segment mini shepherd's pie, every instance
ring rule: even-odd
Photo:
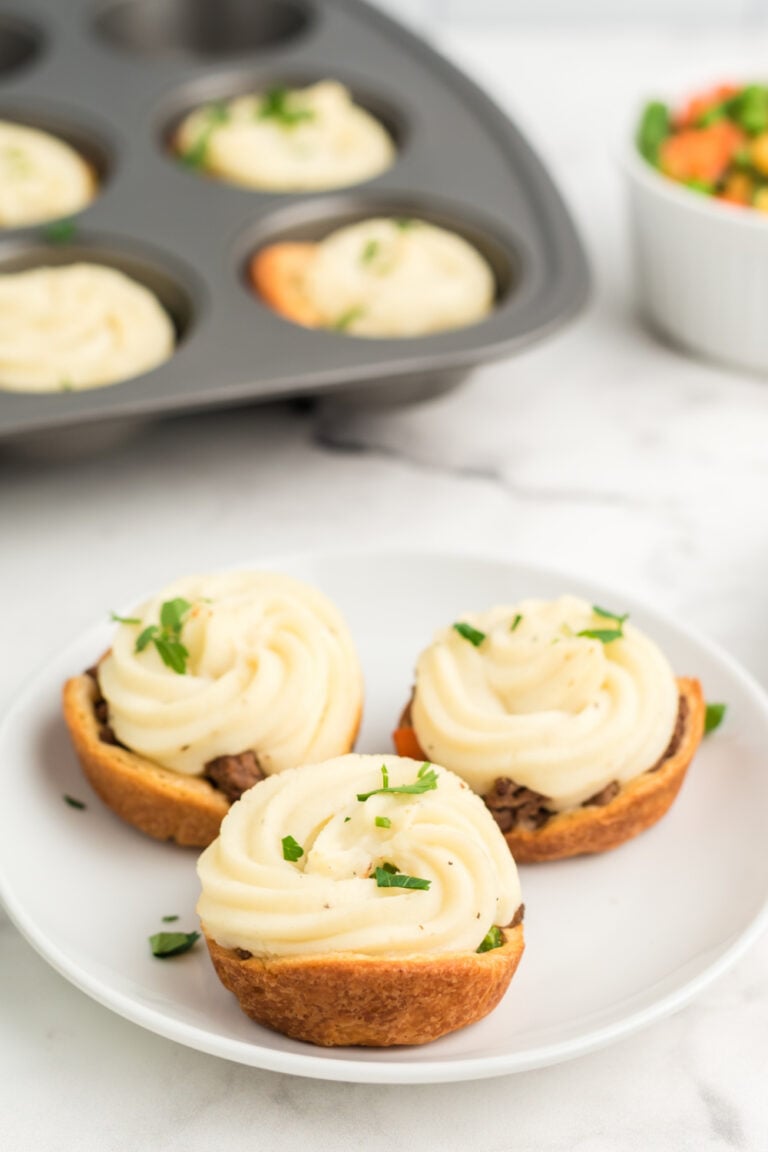
[[[97,191],[97,180],[91,165],[68,143],[46,132],[14,122],[0,120],[0,228],[14,228],[36,224],[70,215],[80,211],[92,201]]]
[[[0,389],[23,392],[70,391],[104,386],[148,372],[172,356],[175,344],[175,331],[171,318],[151,291],[116,269],[96,263],[75,263],[0,274]]]
[[[276,311],[299,324],[331,330],[358,337],[416,337],[478,323],[492,310],[495,297],[495,277],[488,263],[475,247],[456,233],[416,218],[371,218],[338,229],[317,243],[278,243],[258,250],[251,261],[251,279],[258,294]]]
[[[326,81],[301,89],[278,87],[204,105],[187,114],[176,131],[172,147],[184,163],[209,175],[251,189],[279,192],[300,192],[344,187],[375,177],[392,165],[395,157],[394,142],[380,122],[354,102],[348,90],[338,82]]]
[[[183,578],[158,593],[117,626],[111,648],[88,673],[69,679],[64,690],[64,715],[85,773],[98,794],[120,817],[152,836],[201,847],[211,842],[230,803],[260,779],[291,767],[349,751],[355,740],[362,712],[362,673],[353,643],[338,609],[318,590],[291,577],[267,571],[241,571]]]
[[[527,600],[465,615],[441,632],[418,658],[413,694],[393,738],[400,752],[433,758],[461,775],[490,807],[517,861],[545,860],[610,849],[655,823],[672,804],[703,733],[705,705],[698,680],[677,678],[659,647],[623,616],[569,595],[553,601]]]
[[[516,866],[489,812],[463,781],[442,767],[392,756],[348,755],[319,764],[297,767],[256,785],[231,807],[218,837],[197,863],[202,889],[198,910],[216,972],[250,1018],[287,1035],[322,1045],[383,1045],[423,1043],[481,1018],[496,1005],[507,988],[523,950],[522,905]]]

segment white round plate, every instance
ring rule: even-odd
[[[387,1049],[318,1049],[271,1033],[248,1020],[214,975],[202,940],[184,956],[162,961],[152,958],[146,938],[163,928],[163,915],[179,915],[175,929],[196,928],[196,852],[150,840],[117,820],[91,791],[80,772],[59,712],[63,679],[91,665],[110,642],[112,626],[102,622],[48,664],[12,710],[0,731],[0,769],[7,782],[0,811],[0,895],[19,930],[58,971],[94,998],[132,1021],[181,1043],[244,1064],[302,1076],[362,1082],[421,1083],[490,1077],[554,1063],[604,1045],[680,1007],[739,957],[768,920],[768,854],[764,851],[768,807],[768,702],[759,688],[728,656],[675,621],[608,589],[522,565],[469,557],[383,553],[294,559],[259,565],[289,572],[322,588],[344,612],[358,645],[366,676],[367,702],[358,751],[391,751],[390,733],[410,690],[415,657],[437,629],[468,610],[528,596],[553,597],[568,591],[625,612],[662,645],[678,673],[699,676],[709,700],[728,702],[726,724],[703,743],[674,808],[656,827],[606,856],[521,868],[527,947],[519,970],[502,1004],[482,1022],[424,1047]],[[65,794],[86,801],[84,811],[66,805]]]

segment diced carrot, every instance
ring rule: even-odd
[[[723,176],[736,151],[743,146],[745,137],[741,129],[728,120],[719,120],[706,128],[685,130],[670,137],[662,143],[660,150],[660,167],[665,174],[679,181],[695,180],[715,183]]]
[[[392,735],[393,741],[397,754],[400,756],[418,760],[425,760],[426,757],[418,742],[415,731],[412,727],[402,727],[395,730]]]
[[[691,98],[682,111],[675,119],[676,126],[682,128],[694,126],[701,116],[719,104],[735,95],[741,88],[730,84],[725,84],[703,92]]]

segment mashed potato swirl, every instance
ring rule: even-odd
[[[64,141],[43,131],[8,121],[0,121],[0,228],[19,227],[59,218],[80,211],[93,199],[96,192],[96,181],[92,169],[79,153]]]
[[[353,643],[340,613],[321,592],[295,579],[272,572],[245,571],[186,577],[165,588],[137,611],[137,623],[124,623],[117,629],[111,651],[99,666],[99,688],[108,705],[109,722],[120,743],[154,762],[179,773],[202,776],[207,762],[220,756],[252,750],[266,775],[346,751],[355,735],[362,704],[362,675]],[[180,597],[192,605],[184,618],[180,639],[189,653],[185,672],[180,674],[164,663],[153,643],[138,652],[135,643],[145,628],[160,621],[162,604]]]
[[[620,626],[624,636],[607,643],[579,632],[616,630],[618,621],[596,613],[590,603],[567,595],[552,602],[530,600],[460,617],[486,637],[476,646],[451,627],[442,630],[418,659],[412,717],[415,733],[426,754],[460,774],[476,792],[487,794],[498,777],[507,777],[547,797],[553,810],[564,810],[583,803],[613,781],[623,782],[653,767],[664,754],[674,730],[678,708],[678,691],[673,671],[657,646],[629,622]]]
[[[80,263],[0,275],[0,388],[13,391],[40,392],[84,389],[107,385],[148,371],[173,355],[175,336],[172,321],[151,291],[115,269],[99,264]]]
[[[491,926],[509,924],[521,902],[517,870],[502,836],[482,801],[453,774],[436,767],[437,786],[420,794],[378,794],[360,802],[356,797],[382,786],[382,763],[387,767],[390,786],[412,785],[421,766],[419,762],[395,757],[348,755],[313,766],[296,768],[258,784],[233,805],[222,824],[220,836],[202,855],[197,865],[203,891],[197,908],[207,934],[223,947],[246,949],[256,955],[305,955],[340,951],[392,956],[476,950]],[[372,871],[386,863],[396,866],[399,872],[430,881],[427,891],[378,886]],[[303,850],[298,860],[285,859],[283,839],[290,836]]]
[[[186,162],[214,176],[248,188],[285,192],[320,190],[346,186],[372,178],[391,166],[395,157],[394,143],[382,125],[365,110],[354,103],[346,87],[333,81],[325,81],[303,89],[275,89],[270,93],[246,95],[193,110],[182,122],[175,137],[175,149]]]
[[[320,242],[308,268],[304,289],[311,307],[318,312],[323,326],[343,330],[347,335],[374,337],[411,337],[465,326],[481,320],[492,309],[496,285],[491,268],[477,250],[459,235],[421,220],[373,218],[339,229]]]

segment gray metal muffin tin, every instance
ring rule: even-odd
[[[0,391],[0,438],[24,440],[77,427],[89,435],[127,420],[289,396],[333,393],[372,402],[417,398],[445,391],[481,361],[507,356],[557,327],[581,306],[589,289],[585,257],[569,217],[547,173],[511,122],[463,75],[406,30],[358,0],[100,0],[21,0],[0,14],[0,116],[50,130],[73,143],[90,159],[104,180],[98,198],[75,218],[76,232],[70,243],[51,243],[42,227],[0,231],[0,272],[87,258],[119,268],[153,289],[176,323],[179,344],[173,358],[145,375],[98,389],[37,395]],[[498,279],[498,305],[484,322],[462,329],[414,339],[365,339],[298,327],[271,312],[246,284],[248,256],[261,245],[281,238],[319,238],[341,223],[379,214],[419,217],[454,228],[486,255]],[[324,78],[337,78],[390,129],[399,150],[394,166],[374,180],[334,193],[270,194],[245,190],[191,171],[169,153],[168,137],[182,114],[199,103],[277,84],[307,83]]]

